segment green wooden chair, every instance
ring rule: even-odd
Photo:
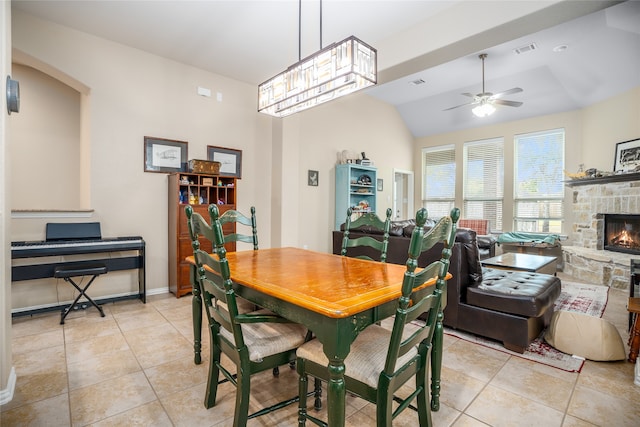
[[[347,391],[377,405],[377,426],[391,426],[394,418],[405,409],[412,406],[411,402],[416,399],[420,426],[432,426],[429,399],[429,358],[439,353],[441,359],[442,340],[436,337],[438,326],[442,332],[441,300],[446,293],[446,276],[456,231],[456,223],[459,217],[459,211],[456,207],[449,216],[441,218],[434,227],[425,234],[423,227],[427,218],[427,212],[424,208],[417,212],[416,226],[411,237],[407,267],[402,284],[402,294],[397,307],[392,330],[376,325],[369,326],[357,337],[345,362],[345,382]],[[307,419],[318,425],[327,426],[325,422],[308,414],[306,404],[308,375],[328,381],[328,361],[322,350],[322,344],[315,339],[300,346],[297,352],[297,368],[299,375],[299,426],[304,426]],[[441,259],[434,261],[423,269],[416,271],[420,254],[440,242],[444,244]],[[404,399],[394,397],[394,393],[412,378],[415,378],[415,391]],[[426,289],[417,289],[433,277],[437,277],[436,283]],[[426,321],[415,320],[424,313]],[[437,377],[439,393],[439,372],[431,374]],[[393,401],[399,404],[393,411]]]
[[[353,257],[385,262],[386,260],[392,211],[389,207],[386,212],[386,220],[382,221],[375,213],[366,213],[352,221],[352,208],[348,208],[343,237],[341,255],[347,256],[350,248],[359,248],[366,251],[367,247],[379,252],[379,257],[376,259],[361,252]],[[380,240],[374,238],[370,236],[362,236],[356,233],[351,234],[351,231],[360,227],[371,229],[377,229],[381,234]]]
[[[219,218],[220,224],[224,226],[225,224],[232,223],[240,224],[251,228],[251,235],[239,233],[236,227],[236,232],[230,233],[224,235],[224,243],[235,242],[243,242],[253,244],[253,249],[258,250],[257,222],[256,217],[256,209],[252,206],[250,209],[251,214],[249,218],[237,210],[226,210]]]
[[[254,251],[258,249],[257,221],[256,216],[256,210],[253,206],[249,209],[251,213],[249,217],[237,210],[230,209],[224,212],[220,217],[220,222],[224,229],[225,224],[235,223],[235,232],[224,234],[224,243],[237,242],[243,242],[252,244]],[[202,310],[202,298],[200,289],[197,285],[197,281],[194,281],[193,298],[193,314],[195,363],[200,365],[201,359],[201,340],[202,318],[201,314]],[[239,312],[248,312],[256,310],[258,307],[254,304],[242,298],[237,298],[238,308]],[[274,376],[279,374],[278,368],[274,368]],[[188,205],[185,209],[192,209]],[[244,228],[245,232],[239,230]]]
[[[211,227],[204,218],[188,206],[186,210],[189,232],[192,242],[199,284],[202,293],[211,341],[208,379],[204,403],[206,408],[215,406],[220,373],[229,381],[236,386],[236,398],[234,420],[234,427],[246,425],[248,419],[270,412],[295,402],[298,397],[274,405],[248,416],[251,375],[295,361],[295,349],[307,340],[307,330],[302,326],[291,322],[266,310],[260,310],[247,313],[240,313],[236,296],[230,276],[230,269],[226,257],[225,240],[217,206],[210,204]],[[215,256],[200,249],[199,236],[210,239],[213,244]],[[226,369],[221,362],[222,352],[237,366],[235,374]]]

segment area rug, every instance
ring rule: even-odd
[[[519,357],[530,360],[570,372],[580,372],[584,364],[584,359],[561,352],[552,347],[543,340],[544,332],[530,344],[523,354],[517,353],[504,348],[502,343],[445,327],[445,334],[449,335]],[[583,313],[601,318],[607,305],[609,288],[605,286],[589,285],[572,282],[563,281],[561,294],[555,302],[555,311],[562,310]]]

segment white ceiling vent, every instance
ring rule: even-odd
[[[516,48],[515,50],[514,48],[514,52],[519,55],[520,54],[526,53],[537,49],[537,45],[534,43],[530,43],[530,44]]]
[[[426,83],[426,81],[421,78],[418,78],[418,79],[411,81],[408,83],[415,86],[420,85]]]

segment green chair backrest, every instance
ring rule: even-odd
[[[250,210],[252,215],[248,217],[236,210],[228,210],[218,217],[221,225],[228,223],[237,223],[251,228],[251,235],[239,233],[236,226],[236,232],[224,235],[224,243],[233,242],[243,242],[253,244],[253,249],[257,251],[258,247],[257,225],[256,216],[256,209],[252,206]]]
[[[236,341],[234,345],[244,346],[242,332],[240,327],[234,320],[239,315],[234,291],[230,277],[230,271],[224,246],[224,238],[222,231],[221,224],[212,221],[211,225],[199,214],[193,211],[190,205],[185,208],[189,232],[192,244],[197,271],[197,277],[200,285],[205,306],[205,312],[209,321],[214,322],[234,334]],[[211,241],[217,258],[200,249],[199,236],[207,238]],[[214,274],[209,275],[205,273],[207,266]],[[217,206],[211,205],[209,209],[210,216],[213,207],[217,210]]]
[[[402,295],[399,301],[395,316],[385,368],[381,376],[393,377],[395,373],[401,371],[403,367],[396,367],[397,359],[405,354],[412,348],[416,346],[430,347],[443,294],[446,290],[446,277],[449,267],[449,262],[457,228],[456,224],[460,215],[459,209],[454,208],[449,216],[445,216],[438,221],[435,226],[425,233],[424,226],[427,219],[427,210],[423,208],[418,211],[416,217],[416,226],[412,234],[402,287]],[[419,254],[432,248],[439,242],[444,244],[440,259],[436,260],[417,272]],[[403,338],[403,334],[406,325],[412,322],[417,325],[416,319],[424,313],[428,313],[424,324],[410,335]],[[423,297],[418,297],[413,293],[430,279],[437,277],[436,283],[428,288]]]
[[[223,233],[218,207],[213,203],[208,209],[211,220],[211,225],[188,205],[185,210],[187,218],[189,232],[192,244],[197,271],[197,279],[200,285],[208,321],[216,327],[221,327],[233,334],[234,342],[227,341],[229,346],[233,347],[239,352],[247,354],[247,350],[244,340],[241,323],[275,322],[277,323],[288,322],[286,319],[270,314],[239,313],[237,298],[233,285],[229,264],[226,256],[227,252],[224,245],[227,241]],[[204,237],[212,241],[214,256],[200,249],[199,237]],[[207,275],[207,268],[212,274]],[[226,339],[222,335],[220,339]]]
[[[392,210],[389,207],[386,212],[386,218],[384,222],[374,213],[365,213],[352,221],[351,219],[353,212],[351,207],[347,211],[347,215],[343,237],[341,255],[346,256],[349,248],[362,247],[370,247],[380,252],[379,259],[374,259],[366,255],[358,255],[357,258],[386,262]],[[371,229],[377,229],[381,234],[380,240],[369,235],[361,236],[356,233],[351,234],[351,231],[360,227],[365,227]]]

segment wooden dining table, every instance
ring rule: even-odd
[[[401,286],[406,267],[402,265],[383,263],[289,247],[233,252],[227,252],[227,257],[236,294],[283,317],[307,327],[323,345],[323,350],[329,361],[330,380],[327,385],[328,423],[332,427],[345,426],[345,400],[344,361],[349,353],[351,344],[363,329],[395,314],[398,299],[401,295]],[[202,312],[202,302],[193,257],[188,257],[191,267],[191,278],[193,286],[194,347],[196,363],[200,363]],[[436,282],[434,278],[421,286],[424,291]]]

